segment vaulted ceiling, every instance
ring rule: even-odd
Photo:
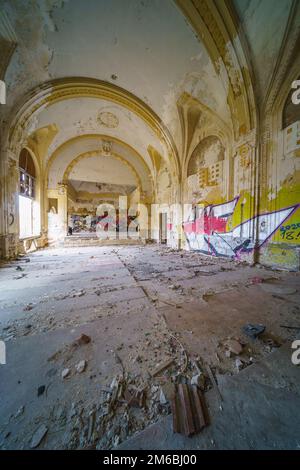
[[[228,131],[238,135],[254,124],[243,117],[237,125],[238,116],[253,112],[254,102],[251,94],[250,69],[252,65],[257,78],[255,86],[259,95],[263,95],[265,83],[269,81],[293,4],[292,0],[281,1],[235,0],[228,2],[201,0],[130,0],[90,0],[86,2],[82,0],[1,0],[0,32],[7,68],[3,74],[7,87],[7,105],[1,111],[2,118],[8,122],[17,112],[20,134],[16,134],[19,140],[26,139],[39,155],[41,167],[51,169],[53,179],[55,165],[63,175],[71,160],[87,152],[97,152],[105,140],[110,142],[112,151],[134,166],[145,190],[150,190],[145,182],[150,173],[153,178],[165,165],[174,175],[182,163],[180,159],[188,145],[187,138],[192,142],[191,132],[199,125],[200,112],[180,109],[183,96],[198,102],[221,122]],[[249,72],[245,73],[246,57],[239,42],[239,30],[249,46]],[[230,34],[222,27],[220,10],[225,8],[228,18],[227,24]],[[197,117],[198,121],[187,126],[181,116]],[[67,159],[58,166],[53,156]],[[78,142],[77,137],[97,135],[98,139],[88,137]],[[101,93],[92,88],[99,80]],[[271,27],[266,27],[266,19],[272,17]],[[113,174],[115,162],[110,170]]]

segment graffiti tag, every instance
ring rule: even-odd
[[[280,235],[283,240],[296,240],[300,239],[300,222],[298,223],[294,223],[289,225],[285,225],[280,227]]]
[[[243,222],[230,230],[227,230],[229,217],[234,213],[239,197],[234,198],[234,199],[223,204],[215,205],[210,205],[203,208],[201,214],[197,214],[194,210],[183,224],[184,232],[190,249],[217,256],[238,257],[243,253],[251,251],[255,248],[259,248],[268,240],[272,237],[277,230],[293,213],[300,206],[296,205],[275,211],[257,215]],[[297,230],[298,223],[282,227],[292,227],[295,225]],[[290,233],[283,229],[282,234]]]

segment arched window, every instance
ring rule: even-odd
[[[35,167],[32,157],[27,149],[22,149],[19,160],[20,179],[19,190],[20,195],[26,197],[35,198],[35,180],[36,176]]]
[[[34,161],[28,150],[25,148],[20,152],[19,163],[19,231],[20,231],[19,235],[21,239],[37,235],[39,231],[39,207],[35,200],[36,196],[36,173]]]

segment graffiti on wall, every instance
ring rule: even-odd
[[[282,225],[280,228],[280,236],[282,240],[288,241],[292,241],[297,240],[300,242],[300,222],[296,223],[294,223],[287,225]]]
[[[274,235],[277,230],[281,227],[281,233],[287,238],[293,236],[294,233],[290,226],[284,224],[299,206],[298,204],[275,211],[257,215],[247,220],[243,221],[238,225],[230,229],[230,220],[234,213],[239,197],[237,197],[232,200],[222,204],[204,206],[195,206],[192,210],[183,226],[184,231],[188,245],[191,250],[196,250],[206,254],[217,256],[223,256],[233,258],[238,257],[243,253],[249,252],[255,248],[259,248]],[[300,234],[300,225],[297,230]],[[297,237],[296,226],[295,232]]]

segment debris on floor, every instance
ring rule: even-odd
[[[204,408],[205,404],[202,394],[195,385],[178,384],[174,400],[172,401],[173,427],[174,432],[183,434],[188,437],[198,433],[207,425],[207,412]]]
[[[47,433],[48,431],[48,429],[43,423],[36,431],[33,436],[30,444],[30,448],[33,449],[39,446],[39,445]]]
[[[199,432],[208,421],[203,402],[210,395],[215,397],[221,408],[223,399],[218,385],[220,376],[241,376],[240,372],[278,348],[286,339],[294,336],[300,323],[300,312],[291,293],[288,302],[276,299],[262,289],[270,275],[261,268],[247,267],[245,264],[208,258],[192,252],[180,252],[151,245],[142,251],[139,247],[94,250],[89,248],[76,253],[76,260],[63,250],[48,250],[31,255],[31,262],[26,265],[26,275],[19,280],[20,301],[15,298],[15,263],[4,270],[0,293],[0,306],[5,317],[0,324],[3,339],[11,342],[12,348],[20,344],[26,353],[26,345],[33,345],[36,352],[25,365],[17,379],[8,370],[7,377],[0,385],[5,396],[6,383],[14,383],[14,398],[23,398],[16,405],[11,398],[11,408],[1,420],[0,431],[0,448],[19,447],[85,449],[89,448],[112,449],[149,426],[172,414],[175,401],[178,433],[190,436]],[[296,284],[296,275],[278,273],[276,283],[286,286],[283,281],[288,276]],[[36,380],[33,385],[26,378],[34,373]],[[267,299],[262,312],[260,295]],[[29,282],[36,278],[36,286],[28,288]],[[255,276],[265,280],[249,282]],[[55,256],[56,271],[50,261]],[[28,395],[21,393],[29,389]],[[18,429],[11,427],[18,424]]]
[[[242,330],[244,334],[251,338],[251,339],[255,339],[264,332],[266,327],[264,325],[260,324],[248,324],[244,326],[243,326]]]

